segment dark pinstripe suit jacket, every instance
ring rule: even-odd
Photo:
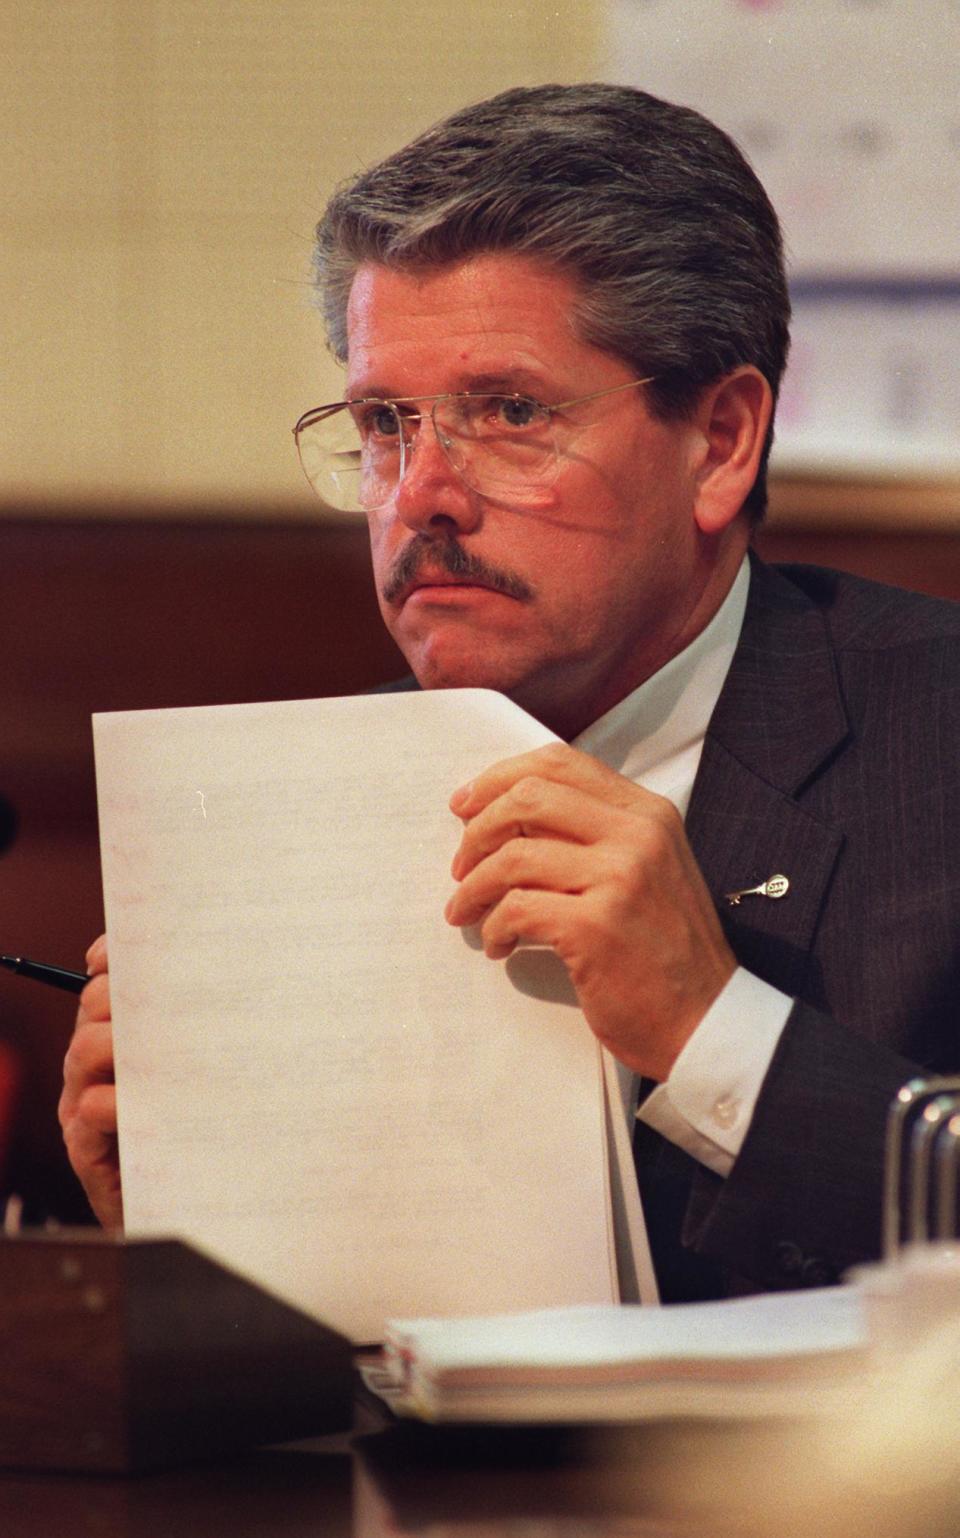
[[[884,1126],[887,1106],[900,1085],[920,1069],[960,1070],[960,607],[813,567],[770,568],[755,560],[746,616],[735,658],[710,724],[687,818],[687,832],[740,963],[797,1000],[764,1085],[747,1140],[729,1178],[721,1181],[646,1128],[639,1130],[636,1155],[654,1254],[665,1298],[703,1297],[820,1283],[879,1251]],[[780,902],[752,897],[731,909],[723,894],[755,884],[776,873],[790,877],[790,892]]]
[[[819,1283],[879,1251],[883,1135],[887,1107],[898,1087],[918,1069],[960,1069],[960,608],[813,567],[770,569],[755,561],[742,638],[709,728],[687,819],[687,833],[741,963],[797,1000],[761,1094],[753,1124],[731,1176],[722,1182],[644,1130],[637,1139],[641,1182],[655,1227],[654,1250],[669,1298]],[[792,885],[783,900],[745,899],[737,909],[724,904],[723,894],[783,872]]]

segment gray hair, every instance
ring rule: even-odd
[[[730,137],[698,113],[627,87],[601,83],[516,88],[456,113],[337,189],[317,228],[315,271],[330,347],[342,362],[347,356],[346,310],[351,285],[359,265],[370,262],[408,272],[446,267],[481,252],[504,251],[541,259],[574,278],[579,292],[571,319],[579,338],[622,358],[640,374],[657,376],[648,396],[652,411],[663,420],[687,418],[707,386],[742,364],[755,364],[777,395],[787,353],[790,309],[777,216],[754,172]],[[757,519],[764,513],[770,430],[757,479],[745,505]]]

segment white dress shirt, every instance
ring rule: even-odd
[[[739,967],[679,1054],[665,1083],[656,1087],[635,1114],[710,1169],[725,1177],[732,1167],[750,1124],[759,1093],[793,1000]],[[643,787],[670,799],[685,818],[707,728],[739,640],[749,587],[749,564],[746,557],[727,597],[710,623],[683,651],[574,740],[574,745]]]

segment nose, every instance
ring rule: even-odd
[[[429,413],[425,413],[419,423],[418,429],[406,446],[404,474],[396,489],[393,505],[397,517],[410,528],[418,532],[430,529],[467,532],[476,527],[482,515],[481,499],[466,484],[450,462],[434,422]]]

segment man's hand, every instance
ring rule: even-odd
[[[466,826],[451,872],[461,884],[446,908],[447,921],[460,926],[480,924],[486,955],[504,959],[521,943],[551,947],[565,963],[588,1023],[611,1052],[636,1072],[663,1081],[677,1055],[737,967],[674,806],[576,750],[557,744],[498,763],[456,792],[449,805]]]
[[[91,980],[82,993],[75,1029],[64,1063],[64,1087],[59,1104],[59,1116],[69,1160],[84,1188],[93,1211],[105,1227],[122,1227],[123,1215],[117,1140],[117,1121],[106,936],[101,936],[90,948],[86,958]]]

